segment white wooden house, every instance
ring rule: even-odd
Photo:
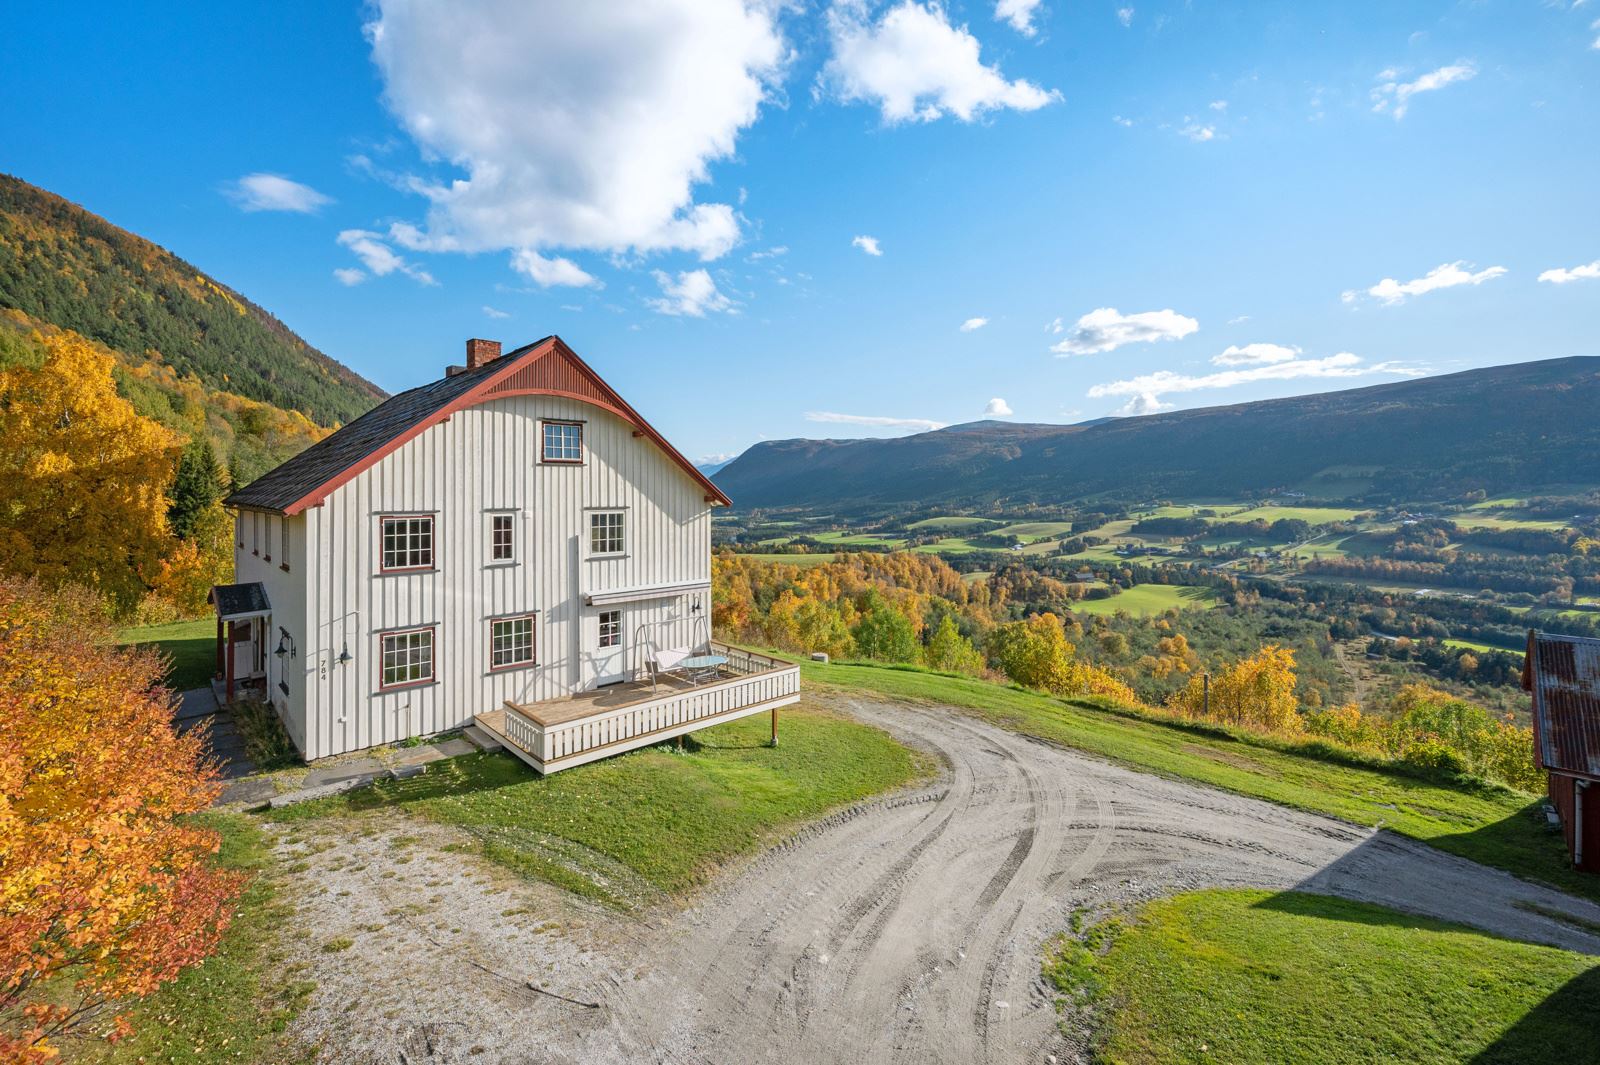
[[[224,500],[237,516],[235,584],[216,589],[219,670],[229,687],[247,686],[276,707],[300,752],[309,760],[478,723],[544,773],[736,718],[771,710],[776,739],[776,708],[799,699],[797,667],[711,642],[711,510],[729,500],[556,336],[504,354],[497,342],[468,340],[466,366],[392,398]]]

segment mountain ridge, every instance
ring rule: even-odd
[[[1344,466],[1372,471],[1361,494],[1376,498],[1478,488],[1489,490],[1557,483],[1600,483],[1600,463],[1593,458],[1600,436],[1590,414],[1600,400],[1600,357],[1568,356],[1314,394],[1070,425],[972,423],[891,439],[765,441],[754,445],[718,474],[717,481],[739,507],[826,506],[857,508],[919,503],[966,506],[1008,503],[1053,503],[1100,496],[1108,498],[1242,493],[1301,486],[1331,499],[1350,494],[1331,471]]]

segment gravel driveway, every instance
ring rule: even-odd
[[[858,1062],[1041,1062],[1076,1058],[1039,976],[1041,944],[1068,925],[1071,913],[1204,886],[1303,887],[1463,922],[1502,934],[1600,954],[1600,939],[1518,906],[1535,903],[1600,923],[1600,908],[1402,839],[1199,786],[1145,775],[1032,741],[952,711],[856,699],[834,705],[946,760],[949,769],[933,787],[838,813],[746,865],[683,911],[638,921],[580,908],[564,895],[439,850],[450,830],[403,821],[329,844],[330,822],[283,848],[304,864],[301,955],[320,987],[296,1028],[337,1061]],[[317,945],[347,936],[354,946],[331,954]],[[400,832],[409,861],[389,865]]]

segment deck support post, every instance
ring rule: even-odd
[[[770,746],[774,748],[778,747],[778,709],[775,705],[770,711],[771,729],[771,733]]]
[[[216,631],[216,670],[214,675],[219,678],[223,677],[225,648],[224,641],[224,621],[218,616]]]

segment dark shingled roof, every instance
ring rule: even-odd
[[[1535,740],[1541,766],[1550,771],[1600,778],[1600,640],[1530,631],[1524,683],[1532,692]]]
[[[544,343],[547,337],[469,371],[446,377],[396,395],[227,497],[222,503],[227,506],[284,512],[298,501],[384,447],[482,382],[486,377],[503,369],[511,362]]]
[[[272,611],[262,582],[249,582],[238,584],[215,586],[209,598],[216,608],[218,620],[225,620],[262,615]]]

